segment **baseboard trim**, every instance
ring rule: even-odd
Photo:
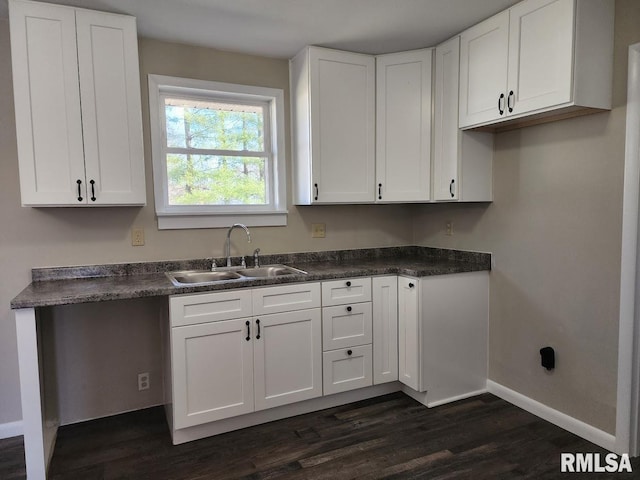
[[[17,421],[1,424],[0,425],[0,439],[3,439],[15,437],[23,435],[23,421]]]
[[[581,421],[575,418],[556,410],[530,398],[493,381],[487,380],[487,391],[533,414],[591,442],[610,451],[615,451],[615,436]]]
[[[432,402],[427,402],[427,407],[431,408],[450,403],[466,399],[486,393],[488,389],[484,388],[486,389],[482,389],[465,393],[447,398],[442,399]]]

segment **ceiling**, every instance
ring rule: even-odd
[[[129,14],[137,17],[139,35],[169,41],[211,47],[223,50],[273,57],[290,58],[305,45],[317,45],[370,54],[387,53],[433,46],[474,24],[514,4],[518,0],[54,0],[49,2],[112,12]],[[7,0],[0,0],[0,16],[7,16]]]

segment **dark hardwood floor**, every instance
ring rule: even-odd
[[[49,473],[51,479],[95,480],[102,479],[196,480],[213,479],[433,479],[547,479],[582,476],[560,473],[560,452],[606,452],[602,449],[489,394],[434,408],[428,409],[401,393],[389,395],[258,426],[172,447],[162,408],[154,408],[60,428],[57,442]],[[22,437],[0,441],[0,480],[25,479]],[[606,474],[584,474],[590,479],[619,478],[640,478],[640,460],[632,459],[634,473]]]

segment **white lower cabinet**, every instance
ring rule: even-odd
[[[313,282],[170,297],[168,331],[169,375],[166,379],[167,408],[174,435],[181,430],[297,402],[399,380],[404,385],[403,390],[429,407],[479,393],[485,389],[487,372],[488,271],[415,278],[395,275],[344,279],[317,283]]]
[[[170,409],[173,429],[177,430],[244,414],[322,396],[321,312],[319,308],[299,307],[320,304],[320,283],[305,283],[283,287],[273,287],[170,297],[170,364],[171,374],[168,379],[171,401]],[[251,299],[259,304],[266,297],[274,296],[282,300],[285,291],[293,299],[290,311],[254,316]]]
[[[398,278],[399,310],[399,380],[416,392],[426,392],[426,405],[433,406],[480,393],[486,389],[487,363],[489,281],[488,272],[482,271],[419,278],[403,277]]]

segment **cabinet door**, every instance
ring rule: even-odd
[[[574,0],[528,0],[517,4],[510,9],[509,46],[508,97],[507,114],[515,115],[546,108],[571,101],[574,24]]]
[[[375,57],[364,55],[318,48],[310,48],[310,78],[311,88],[310,101],[312,152],[313,165],[312,169],[313,185],[318,197],[313,203],[354,203],[374,201],[375,136]]]
[[[319,308],[292,312],[260,316],[254,320],[254,367],[255,409],[260,410],[314,398],[322,395],[321,324],[321,313]]]
[[[10,1],[11,44],[17,139],[22,205],[66,205],[83,204],[87,202],[85,183],[84,162],[76,45],[75,13],[73,9],[44,3]]]
[[[369,386],[372,386],[372,353],[371,344],[323,352],[323,372],[324,394],[327,395]]]
[[[384,277],[373,277],[372,282],[373,337],[373,383],[378,384],[398,380],[398,280],[396,276],[386,276]]]
[[[420,346],[421,330],[419,284],[420,280],[408,277],[398,277],[398,319],[399,381],[417,391],[421,391],[422,387],[420,380],[421,370],[421,350]]]
[[[86,170],[89,203],[108,205],[127,204],[145,205],[146,198],[142,136],[140,85],[136,28],[134,17],[78,9],[76,16],[77,25],[78,57]]]
[[[459,62],[460,38],[456,37],[435,48],[435,53],[434,144],[433,172],[434,178],[434,200],[459,200],[459,161],[460,135],[458,125]]]
[[[506,115],[506,90],[507,78],[509,11],[505,11],[461,33],[460,70],[459,123],[460,128],[498,119]]]
[[[173,384],[173,397],[174,429],[180,429],[254,411],[253,368],[253,331],[249,337],[250,318],[230,320],[171,328],[171,357]]]
[[[431,107],[432,48],[414,51],[378,56],[376,60],[377,93],[376,112],[376,202],[401,202],[428,201],[430,197],[431,143]]]

